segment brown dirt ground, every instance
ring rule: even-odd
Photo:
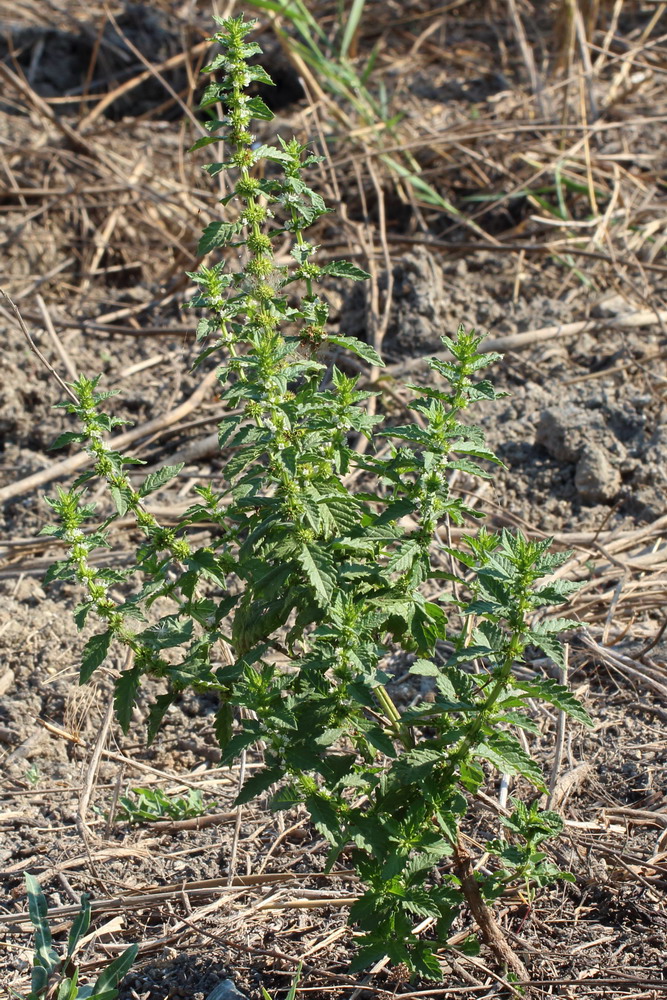
[[[553,853],[577,882],[501,901],[499,921],[532,974],[533,996],[645,998],[664,996],[667,917],[667,644],[664,639],[667,484],[667,260],[665,256],[665,20],[655,3],[602,4],[597,26],[585,25],[595,67],[590,91],[571,70],[571,94],[554,64],[560,36],[553,3],[372,3],[357,43],[359,58],[380,47],[373,79],[384,79],[392,107],[405,110],[398,143],[414,149],[424,176],[461,214],[439,210],[394,183],[385,166],[352,141],[325,95],[309,106],[294,70],[266,24],[260,34],[269,71],[279,78],[278,123],[283,133],[326,137],[330,154],[317,178],[337,209],[316,235],[326,255],[352,254],[374,272],[370,299],[336,284],[329,289],[332,327],[382,342],[390,378],[381,403],[391,415],[402,406],[401,379],[421,378],[419,362],[462,322],[497,339],[556,325],[557,335],[505,341],[505,359],[494,376],[511,394],[478,417],[506,467],[476,499],[493,523],[551,535],[574,552],[565,570],[585,583],[571,610],[583,623],[571,642],[569,680],[597,723],[592,733],[568,724],[556,791],[567,826]],[[210,699],[189,694],[173,707],[155,744],[146,750],[143,725],[154,684],[142,692],[129,736],[111,726],[87,811],[88,841],[82,838],[76,816],[91,754],[109,704],[113,659],[86,688],[77,687],[78,655],[88,633],[77,634],[69,611],[77,599],[74,587],[42,588],[41,575],[56,552],[36,535],[49,518],[43,499],[57,481],[47,475],[43,485],[18,493],[2,508],[0,650],[0,986],[27,990],[32,937],[25,916],[24,871],[37,875],[47,895],[58,944],[65,940],[73,903],[84,890],[95,900],[94,936],[81,953],[86,976],[135,940],[141,955],[122,987],[121,1000],[203,999],[228,977],[247,998],[284,997],[299,959],[305,963],[298,998],[510,996],[489,970],[493,959],[443,955],[445,984],[408,982],[399,969],[354,976],[346,972],[354,941],[345,906],[358,887],[350,876],[323,876],[326,848],[301,811],[273,816],[259,803],[243,808],[237,841],[233,816],[195,830],[129,825],[118,816],[117,796],[138,785],[158,786],[168,793],[200,789],[208,813],[230,814],[239,779],[238,768],[218,769]],[[163,69],[167,82],[189,107],[210,15],[203,2],[113,6],[122,35],[114,33],[96,2],[0,3],[0,61],[13,73],[0,96],[0,189],[2,281],[52,365],[95,373],[121,392],[114,409],[138,426],[168,414],[200,384],[188,371],[194,348],[182,310],[199,231],[213,213],[215,194],[187,149],[195,129],[156,76],[117,97],[105,113],[86,123],[98,97],[145,71],[128,40],[156,65],[189,51],[189,59]],[[1,309],[0,488],[52,467],[51,441],[71,423],[55,404],[59,388],[31,352],[7,309]],[[186,505],[193,485],[216,478],[220,465],[207,439],[221,410],[212,393],[181,421],[143,436],[132,449],[151,465],[191,446],[181,478],[154,501],[164,519]],[[490,776],[486,799],[474,802],[467,834],[473,848],[497,830],[498,776]],[[552,774],[557,718],[536,708],[541,734],[531,749]],[[419,696],[397,659],[392,694],[400,706]],[[116,528],[117,560],[129,558],[135,538],[123,524]],[[327,32],[335,21],[335,3],[310,3]],[[543,88],[532,90],[521,43],[532,51]],[[558,161],[568,183],[561,187],[569,219],[558,220]],[[599,111],[597,131],[581,129],[583,112]],[[36,295],[41,295],[57,336],[49,336]]]

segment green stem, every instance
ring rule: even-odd
[[[458,764],[467,757],[470,750],[474,745],[481,730],[489,714],[504,691],[510,678],[513,664],[521,653],[524,645],[520,631],[516,631],[513,635],[499,674],[494,685],[482,706],[477,716],[472,722],[466,734],[458,748],[450,757],[448,766],[445,772],[445,782],[451,779]]]

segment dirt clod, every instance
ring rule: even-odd
[[[574,480],[577,491],[582,502],[591,504],[612,502],[617,495],[621,485],[621,477],[619,471],[612,466],[604,449],[593,444],[586,444],[577,463]]]

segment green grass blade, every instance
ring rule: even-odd
[[[380,45],[378,41],[373,48],[365,66],[361,73],[359,78],[363,86],[365,86],[375,66],[380,49]]]
[[[286,1000],[295,1000],[296,996],[296,991],[300,981],[301,977],[302,967],[302,963],[299,963],[289,992]]]
[[[366,0],[353,0],[352,5],[342,38],[340,49],[340,58],[343,59],[347,58],[349,50],[362,18]]]
[[[250,6],[280,14],[298,30],[305,42],[317,51],[315,36],[326,43],[326,36],[322,29],[303,3],[298,0],[249,0]]]
[[[562,178],[559,164],[556,164],[554,168],[554,174],[556,189],[558,204],[561,217],[565,220],[569,219],[569,214],[564,194],[562,182]]]

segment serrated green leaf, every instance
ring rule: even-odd
[[[292,163],[292,158],[289,154],[278,148],[270,145],[263,144],[254,149],[255,156],[258,160],[261,158],[280,163],[287,164]]]
[[[239,227],[237,223],[228,223],[215,221],[208,224],[204,230],[198,244],[197,251],[198,255],[202,256],[208,253],[214,248],[227,246],[239,231]]]
[[[149,746],[155,738],[166,712],[176,699],[177,693],[171,691],[157,696],[153,704],[150,706],[147,725],[147,741]]]
[[[170,615],[164,617],[142,632],[136,635],[136,639],[143,643],[151,649],[156,651],[183,645],[192,637],[193,629],[193,623],[192,619],[181,620],[178,615]]]
[[[271,811],[281,811],[292,808],[301,802],[303,798],[301,791],[295,783],[287,783],[278,788],[271,798],[270,803]]]
[[[259,458],[267,449],[266,445],[262,444],[241,448],[230,458],[225,467],[225,474],[228,480],[233,480],[252,462]]]
[[[438,666],[432,661],[420,658],[413,662],[409,669],[409,673],[425,676],[439,677],[441,672]]]
[[[201,136],[187,151],[191,153],[215,142],[219,142],[223,141],[223,136]]]
[[[179,474],[183,467],[183,462],[173,466],[165,466],[157,471],[148,475],[138,490],[140,496],[144,497],[162,487],[173,478]]]
[[[398,438],[425,445],[431,444],[432,440],[430,432],[426,429],[414,424],[412,425],[404,425],[390,426],[382,431],[383,436]]]
[[[114,703],[117,718],[123,732],[127,734],[132,719],[132,715],[141,678],[141,672],[136,666],[128,670],[123,671],[114,683]]]
[[[585,708],[575,697],[569,689],[552,678],[536,678],[526,681],[517,679],[513,679],[513,685],[530,697],[539,698],[553,705],[557,708],[588,727],[592,727],[593,723]]]
[[[472,761],[462,761],[460,765],[460,782],[469,792],[476,793],[485,780],[484,770]]]
[[[313,545],[304,544],[301,550],[297,555],[298,560],[321,602],[326,603],[331,599],[336,582],[335,566],[331,557],[324,549]]]
[[[417,972],[427,980],[432,980],[438,982],[442,981],[443,977],[443,971],[439,961],[432,948],[425,942],[419,942],[411,957],[410,963],[413,968]]]
[[[260,64],[256,64],[247,67],[247,71],[251,80],[266,85],[275,86],[275,83],[265,69]]]
[[[350,351],[369,363],[370,365],[378,367],[385,367],[385,363],[373,347],[354,337],[341,335],[327,335],[327,342],[331,343]]]
[[[349,970],[353,973],[361,971],[382,959],[386,958],[386,949],[383,943],[376,942],[371,945],[359,948],[349,963]],[[360,901],[357,901],[350,910],[350,919],[359,922],[362,914]]]
[[[535,720],[523,713],[512,711],[501,711],[496,718],[497,722],[505,723],[516,726],[534,734],[539,735],[541,731]]]
[[[360,516],[359,504],[351,497],[342,496],[338,497],[326,498],[320,505],[325,506],[330,513],[339,531],[349,533],[357,526]]]
[[[481,459],[484,459],[498,465],[503,465],[502,461],[492,452],[488,449],[482,447],[471,441],[467,442],[459,441],[452,446],[452,450],[457,454],[462,453],[468,454]]]
[[[250,600],[248,594],[248,599],[244,599],[236,611],[232,626],[232,640],[238,654],[242,655],[250,650],[260,642],[273,633],[285,623],[294,607],[294,596],[289,589],[286,593],[279,594],[276,599],[268,602]]]
[[[37,534],[40,536],[53,536],[62,537],[62,530],[59,526],[53,525],[44,525]],[[50,502],[50,498],[46,497],[45,496],[44,500],[48,503]]]
[[[534,627],[534,632],[543,633],[560,634],[561,632],[568,631],[581,627],[582,623],[576,620],[563,618],[550,618],[541,622],[538,627]]]
[[[420,553],[420,548],[418,542],[409,538],[407,541],[399,545],[389,558],[387,564],[387,568],[390,572],[403,573],[410,569],[413,563]]]
[[[484,479],[493,479],[493,473],[484,469],[476,463],[466,458],[459,458],[447,462],[447,468],[460,471],[472,476]]]
[[[535,629],[526,631],[525,636],[526,640],[539,648],[562,669],[565,669],[565,654],[563,644],[552,634],[540,630]]]
[[[222,751],[228,746],[233,734],[233,717],[234,719],[233,707],[229,701],[221,701],[215,716],[214,731],[219,745]]]
[[[370,744],[386,756],[392,758],[396,758],[396,750],[392,739],[389,734],[378,726],[373,726],[368,729],[364,735]]]
[[[462,954],[473,957],[477,957],[480,953],[481,947],[479,939],[473,934],[466,937],[463,941],[457,944],[456,949],[458,951]]]
[[[222,418],[218,425],[218,442],[220,449],[224,448],[234,435],[236,431],[245,418],[243,414],[230,414]]]
[[[440,914],[440,910],[436,903],[430,898],[428,892],[425,890],[412,889],[402,902],[402,906],[410,912],[420,917],[438,917]]]
[[[94,601],[87,601],[77,605],[74,611],[74,619],[78,629],[81,630],[84,626],[88,615],[94,607]]]
[[[209,84],[205,89],[198,106],[201,110],[218,102],[221,96],[221,88],[219,84],[214,82]],[[209,68],[208,71],[212,71]]]
[[[532,596],[534,606],[557,605],[566,603],[573,594],[582,587],[582,582],[575,582],[562,579],[556,579],[535,591]]]
[[[377,518],[375,524],[378,525],[386,524],[412,514],[415,510],[417,505],[414,501],[407,498],[400,498],[389,503]]]
[[[241,805],[246,803],[259,796],[282,777],[283,773],[281,769],[277,767],[269,767],[250,777],[244,784],[234,802],[235,805]]]
[[[103,633],[92,636],[85,645],[82,654],[82,661],[79,678],[79,683],[84,684],[89,680],[93,673],[101,664],[105,659],[108,653],[111,641],[113,637],[113,631],[110,629]]]
[[[55,560],[48,568],[43,578],[43,582],[45,586],[58,579],[72,579],[75,575],[69,559]]]
[[[230,765],[242,752],[246,748],[258,740],[258,733],[246,728],[239,732],[235,733],[221,749],[222,750],[221,765],[226,766]]]
[[[84,442],[87,438],[86,434],[79,432],[64,432],[55,439],[49,447],[49,450],[55,450],[74,442],[79,443]]]
[[[126,487],[119,487],[115,485],[109,485],[109,492],[114,502],[117,512],[120,517],[124,516],[128,509],[131,501],[131,495],[130,490]]]
[[[340,833],[340,826],[337,812],[333,804],[322,795],[311,795],[306,799],[305,804],[309,811],[314,825],[326,838],[331,843],[335,843]]]
[[[541,768],[525,751],[519,742],[507,733],[490,733],[485,737],[485,741],[477,745],[473,752],[474,756],[487,760],[495,766],[501,773],[512,774],[520,774],[542,791],[546,791],[543,774]]]
[[[246,108],[251,114],[253,119],[270,121],[274,118],[274,114],[262,99],[261,97],[256,96],[249,99],[246,104]]]
[[[328,263],[322,267],[322,272],[329,275],[339,277],[349,278],[353,280],[366,280],[371,277],[369,273],[351,262],[343,260]]]

